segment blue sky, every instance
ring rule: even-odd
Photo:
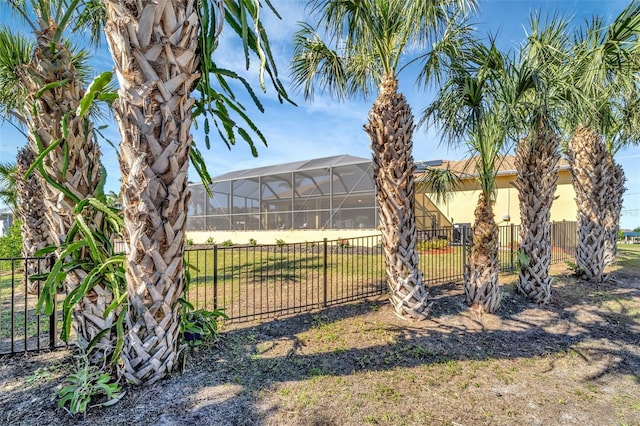
[[[230,171],[334,155],[347,154],[370,158],[369,141],[362,128],[366,121],[368,111],[374,99],[356,99],[338,102],[324,94],[316,93],[312,102],[306,102],[300,93],[293,92],[290,85],[288,66],[291,56],[291,39],[299,21],[305,20],[304,2],[296,0],[271,0],[283,19],[278,20],[265,10],[263,15],[281,77],[297,106],[278,103],[273,89],[259,94],[266,110],[264,115],[245,101],[251,117],[268,139],[268,147],[258,145],[259,157],[253,158],[247,145],[241,141],[229,151],[222,142],[213,142],[211,150],[206,151],[201,143],[209,171],[214,176]],[[524,37],[530,11],[538,10],[551,16],[555,11],[572,18],[577,26],[596,13],[609,22],[629,3],[623,0],[592,1],[588,0],[540,0],[536,1],[512,0],[479,0],[478,15],[474,18],[481,36],[497,33],[500,45],[504,50],[517,46]],[[628,180],[621,224],[622,228],[634,228],[640,226],[640,168],[636,167],[640,159],[640,146],[621,150],[616,158],[623,165]],[[435,129],[417,129],[414,138],[414,160],[463,159],[467,152],[447,148],[439,143],[439,136]],[[241,72],[257,88],[257,79],[253,69],[244,73],[244,60],[238,49],[234,35],[224,30],[215,59],[218,65]],[[419,89],[415,82],[415,74],[407,72],[400,75],[400,88],[405,94],[417,118],[432,99],[433,93]],[[0,162],[13,161],[18,147],[25,143],[24,137],[9,124],[0,124]],[[119,169],[114,148],[104,143],[103,160],[109,174],[107,189],[119,192]],[[112,62],[105,43],[93,56],[92,62],[97,72],[112,69]],[[0,8],[0,24],[16,27],[4,4]],[[119,137],[115,123],[111,122],[106,132],[107,136],[117,144]],[[203,135],[194,128],[194,139],[203,143]],[[191,180],[197,180],[197,174],[191,173]]]

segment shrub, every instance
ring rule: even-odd
[[[276,244],[278,247],[282,247],[287,245],[287,243],[282,239],[276,239]]]
[[[257,244],[257,240],[253,238],[250,238],[249,240],[249,244],[252,246],[256,246]]]
[[[234,245],[234,244],[231,239],[227,240],[223,242],[222,241],[222,246],[226,247],[230,247]]]
[[[212,245],[215,244],[215,239],[213,237],[209,237],[209,239],[208,237],[205,243],[208,244]]]
[[[425,251],[439,249],[448,247],[448,239],[439,238],[431,240],[422,240],[417,243],[416,248],[421,251]]]
[[[18,220],[15,220],[10,228],[8,233],[0,238],[0,258],[10,258],[21,257],[22,245],[22,240],[20,228],[21,224]]]

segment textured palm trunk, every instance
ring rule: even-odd
[[[617,255],[617,244],[620,218],[621,214],[624,193],[626,189],[624,185],[626,180],[623,168],[610,156],[612,174],[609,175],[609,182],[606,191],[608,197],[605,209],[605,234],[604,259],[605,265],[610,265],[614,263]]]
[[[197,2],[178,0],[123,2],[107,0],[108,21],[105,30],[120,86],[119,99],[114,108],[122,139],[120,158],[125,228],[124,233],[127,255],[126,275],[129,307],[126,318],[127,331],[122,357],[124,362],[123,373],[126,379],[136,384],[152,383],[166,376],[176,365],[179,352],[178,343],[180,317],[177,302],[185,287],[183,268],[184,237],[189,194],[187,175],[192,138],[190,130],[192,120],[191,107],[194,101],[190,96],[192,87],[197,78],[199,21],[196,8]]]
[[[557,185],[558,173],[558,163],[560,158],[558,137],[548,129],[542,128],[532,139],[520,141],[515,152],[516,177],[515,186],[518,190],[521,217],[520,234],[520,252],[528,259],[520,265],[517,287],[531,301],[541,304],[548,303],[551,296],[551,284],[552,280],[549,274],[552,246],[550,212]]]
[[[34,274],[45,272],[46,261],[33,259],[36,252],[45,247],[55,244],[50,235],[45,215],[45,208],[43,197],[42,183],[38,174],[32,174],[29,178],[25,179],[26,172],[35,160],[35,155],[31,147],[27,146],[19,150],[17,158],[17,183],[16,188],[19,200],[17,214],[21,222],[22,246],[22,257],[27,258],[25,276],[27,292],[36,295],[39,291],[41,282],[32,280],[28,277]]]
[[[578,238],[576,252],[576,264],[578,274],[584,279],[598,283],[604,282],[605,254],[605,210],[607,202],[607,184],[611,171],[611,163],[608,159],[608,153],[601,137],[592,129],[588,127],[579,127],[570,140],[567,152],[572,174],[578,213]]]
[[[498,228],[495,222],[492,203],[485,195],[481,193],[475,212],[475,221],[472,232],[473,236],[473,241],[465,278],[464,287],[467,304],[475,311],[479,313],[487,312],[491,313],[497,311],[500,305],[501,296],[498,279],[499,273],[499,266],[498,249],[499,243]]]
[[[427,316],[429,308],[428,293],[420,271],[415,247],[417,238],[415,214],[414,177],[415,166],[412,155],[413,115],[404,95],[397,93],[397,79],[388,76],[381,84],[379,95],[369,114],[369,121],[365,128],[370,137],[372,150],[378,204],[380,208],[380,225],[385,256],[387,277],[390,288],[391,298],[396,314],[416,319],[422,319]]]
[[[30,66],[21,75],[29,94],[28,102],[35,112],[28,122],[30,147],[36,152],[51,149],[43,160],[43,168],[52,181],[42,185],[46,217],[51,240],[58,244],[63,242],[74,221],[73,210],[77,201],[95,196],[104,172],[100,162],[100,149],[93,136],[91,122],[75,113],[84,94],[83,84],[75,69],[69,49],[63,43],[54,41],[55,24],[41,22],[41,30],[37,35],[37,43]],[[110,288],[98,282],[74,308],[74,325],[80,345],[84,347],[97,337],[92,360],[99,362],[103,355],[109,356],[115,346],[114,332],[101,333],[107,329],[111,330],[115,320],[116,312],[104,313],[113,298]],[[86,275],[86,271],[76,267],[66,275],[67,291],[75,289]],[[86,218],[90,226],[101,229],[102,216]]]

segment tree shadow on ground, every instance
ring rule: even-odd
[[[215,345],[201,348],[190,354],[185,372],[148,388],[129,388],[127,396],[116,406],[91,411],[84,419],[72,418],[51,402],[39,404],[45,415],[61,424],[223,424],[238,425],[271,424],[269,418],[284,409],[296,395],[280,394],[291,383],[318,383],[328,377],[344,380],[380,373],[405,374],[419,367],[422,380],[435,392],[455,375],[460,363],[467,361],[481,363],[494,360],[547,359],[545,374],[554,374],[560,367],[556,364],[570,357],[583,365],[585,381],[597,381],[612,374],[635,377],[637,387],[640,371],[640,280],[623,269],[616,273],[621,279],[595,285],[559,274],[552,304],[541,307],[530,303],[514,291],[513,283],[505,286],[502,309],[495,315],[474,316],[466,307],[461,285],[452,283],[431,287],[436,300],[429,320],[412,322],[395,317],[385,297],[261,323],[251,323],[229,326]],[[338,424],[334,414],[310,403],[305,424]],[[34,419],[3,404],[1,408],[15,424]],[[391,401],[395,398],[394,389],[377,385],[375,391]],[[15,393],[11,398],[28,400],[34,391],[32,387]]]

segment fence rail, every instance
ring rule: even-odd
[[[184,254],[190,283],[186,293],[187,299],[198,309],[223,309],[232,321],[239,322],[293,314],[343,303],[387,292],[385,265],[380,236],[354,238],[289,244],[234,246],[214,245],[188,248]],[[49,260],[30,259],[0,259],[0,354],[25,352],[56,348],[62,345],[57,336],[61,321],[61,303],[65,294],[58,295],[59,307],[53,315],[45,316],[36,312],[37,295],[26,291],[31,284],[25,278],[25,270],[31,274],[43,272],[49,265]],[[468,227],[435,229],[419,232],[417,244],[419,266],[427,285],[462,280],[471,241],[471,233]],[[552,264],[574,259],[576,241],[576,222],[559,222],[552,225]],[[507,225],[499,228],[500,247],[499,251],[501,271],[516,271],[519,226]],[[36,294],[40,283],[35,283]]]

